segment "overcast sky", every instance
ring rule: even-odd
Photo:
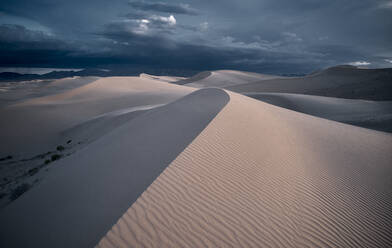
[[[187,70],[209,70],[225,68],[274,73],[301,73],[340,64],[350,64],[367,67],[392,67],[392,0],[218,0],[168,1],[138,0],[134,1],[118,0],[1,0],[0,5],[0,66],[9,67],[104,67],[108,65],[124,65],[145,68],[153,67],[176,68]]]

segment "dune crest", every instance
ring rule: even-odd
[[[127,122],[89,145],[81,152],[76,153],[59,161],[51,172],[43,182],[30,190],[0,212],[0,222],[4,228],[0,229],[0,247],[93,247],[101,238],[141,194],[205,127],[228,102],[230,97],[223,90],[217,89],[202,89],[186,96],[172,103],[148,111]]]
[[[164,171],[137,200],[99,243],[97,247],[314,247],[387,247],[392,245],[392,198],[390,193],[392,169],[392,136],[386,134],[305,115],[260,102],[234,93],[230,93],[231,100],[207,127]]]

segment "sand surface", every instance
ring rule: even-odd
[[[145,78],[149,79],[156,80],[164,82],[175,82],[186,79],[184,77],[170,76],[160,76],[152,75],[144,73],[143,73],[138,76],[141,78]]]
[[[243,93],[246,95],[259,100],[278,106],[299,112],[332,120],[350,124],[386,132],[392,132],[392,101],[376,101],[352,99],[345,99],[329,97],[316,96],[299,94],[277,93]]]
[[[78,137],[62,137],[61,133],[94,117],[110,112],[133,107],[149,105],[164,104],[178,99],[195,90],[191,88],[144,78],[136,77],[112,77],[110,78],[103,78],[63,92],[59,94],[48,93],[48,95],[23,101],[16,104],[9,105],[0,109],[0,114],[3,118],[0,119],[0,138],[3,142],[0,145],[0,157],[11,155],[23,154],[25,156],[31,156],[35,154],[45,152],[70,138],[75,140]]]
[[[94,80],[86,79],[69,79],[57,80],[48,83],[39,91],[39,87],[35,86],[34,90],[39,96],[32,99],[30,95],[20,94],[20,92],[30,92],[32,86],[25,84],[9,91],[6,96],[14,95],[12,103],[0,108],[0,158],[12,157],[12,159],[0,161],[0,209],[10,202],[12,194],[20,187],[27,184],[32,188],[46,177],[52,167],[51,164],[52,156],[59,155],[64,157],[69,156],[87,146],[92,142],[116,129],[149,109],[172,102],[190,93],[196,89],[146,78],[134,77],[111,77]],[[58,151],[57,147],[64,147],[63,151]],[[22,98],[17,98],[18,94]]]
[[[97,247],[388,247],[392,245],[392,197],[390,191],[392,184],[392,135],[355,127],[305,115],[267,104],[230,92],[230,102],[207,127],[169,166],[138,199],[100,242]]]
[[[235,85],[239,85],[244,84],[278,78],[282,78],[274,75],[268,75],[249,72],[236,71],[230,70],[219,70],[217,71],[209,72],[209,74],[206,73],[202,73],[195,77],[191,78],[186,81],[182,80],[181,82],[185,82],[186,86],[198,88],[211,87],[216,87],[223,88]]]
[[[74,77],[72,78],[66,78],[55,80],[37,80],[17,82],[0,82],[0,108],[8,105],[15,104],[21,101],[25,101],[29,99],[40,97],[47,95],[59,94],[65,91],[85,85],[99,79],[98,77]]]
[[[280,78],[268,80],[264,80],[257,82],[253,82],[225,87],[231,91],[240,92],[259,92],[290,93],[295,93],[334,97],[354,99],[381,100],[392,100],[392,68],[382,69],[361,69],[349,67],[333,67],[314,74],[303,77],[296,77]]]
[[[82,78],[24,83],[0,90],[0,175],[0,247],[294,247],[392,247],[392,134],[366,129],[391,130],[391,99],[390,69],[365,70],[349,67],[335,67],[303,77],[288,78],[228,70],[204,72],[187,79],[143,74],[138,77]],[[29,183],[31,188],[10,204],[8,199],[22,183]],[[218,88],[227,88],[249,95],[255,99]],[[46,162],[53,154],[61,154],[60,159]],[[63,150],[56,150],[57,145],[64,145]],[[341,122],[367,127],[356,127]]]
[[[229,97],[224,91],[217,89],[203,89],[165,106],[146,112],[85,148],[83,152],[79,152],[60,161],[45,180],[6,208],[0,214],[0,221],[3,227],[8,227],[0,231],[0,247],[93,247],[106,232],[163,170],[205,127],[228,101]]]

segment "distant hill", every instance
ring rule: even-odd
[[[168,75],[185,76],[187,77],[195,74],[198,71],[181,70],[173,69],[151,68],[151,69],[128,67],[121,66],[119,67],[109,67],[109,69],[89,68],[78,71],[54,71],[44,74],[24,74],[12,72],[4,72],[0,73],[0,81],[22,81],[42,79],[56,79],[68,77],[81,76],[97,76],[101,77],[120,76],[137,76],[142,73],[146,73],[154,75]]]
[[[261,80],[257,82],[252,82],[245,84],[229,86],[225,88],[233,91],[243,93],[269,92],[278,93],[290,93],[316,95],[322,96],[355,99],[380,100],[392,100],[392,68],[376,69],[362,69],[352,66],[336,66],[321,71],[315,72],[303,77],[280,78],[268,80]]]

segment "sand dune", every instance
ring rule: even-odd
[[[382,100],[392,100],[392,68],[382,69],[361,69],[353,67],[341,66],[327,69],[304,77],[284,78],[260,81],[226,87],[229,90],[237,92],[258,92],[291,93],[295,93],[315,95],[344,98],[355,99]]]
[[[114,77],[110,78],[101,78],[95,81],[85,79],[75,83],[71,79],[57,80],[49,84],[40,91],[36,90],[40,97],[15,99],[15,103],[0,108],[0,154],[0,158],[13,157],[6,161],[0,161],[0,209],[13,199],[11,194],[24,185],[35,186],[47,176],[49,170],[53,167],[50,162],[55,154],[63,156],[68,156],[88,145],[93,141],[111,132],[149,109],[177,100],[193,91],[193,88],[186,87],[155,80],[137,77]],[[17,96],[19,91],[29,91],[30,85],[24,90],[22,86],[15,95]],[[66,148],[63,152],[58,152],[58,147]]]
[[[198,91],[170,104],[148,111],[113,131],[85,148],[83,152],[79,152],[60,161],[45,180],[0,212],[0,221],[5,228],[0,231],[0,247],[90,247],[96,244],[117,220],[162,171],[205,127],[228,101],[229,97],[224,91],[217,89],[207,89]]]
[[[236,71],[230,70],[217,70],[219,71],[206,72],[199,74],[194,77],[190,78],[186,80],[181,80],[178,84],[183,84],[190,87],[200,88],[209,87],[218,87],[222,88],[231,86],[236,85],[246,84],[248,83],[257,82],[261,80],[266,80],[278,78],[282,78],[274,75],[268,75],[249,72]]]
[[[243,93],[246,95],[259,100],[278,106],[304,113],[328,119],[350,124],[373,129],[383,131],[392,132],[392,101],[380,101],[358,100],[336,98],[297,94],[277,93]]]
[[[378,129],[390,126],[392,106],[390,102],[340,99],[315,95],[343,96],[348,98],[389,99],[389,70],[360,70],[350,67],[336,67],[304,77],[290,78],[272,78],[267,75],[233,71],[204,72],[187,79],[143,74],[139,77],[117,77],[72,81],[69,85],[64,81],[47,82],[46,88],[31,95],[27,94],[30,88],[10,90],[0,110],[0,158],[12,154],[21,160],[0,160],[0,174],[10,168],[17,171],[12,181],[2,181],[0,195],[7,188],[29,179],[33,184],[38,178],[26,172],[32,162],[24,159],[28,154],[37,155],[73,139],[62,153],[63,157],[45,166],[50,167],[48,172],[41,170],[42,179],[32,188],[0,211],[0,247],[160,247],[392,247],[392,135],[341,123],[337,121]],[[200,89],[211,86],[236,90],[257,99],[216,88]],[[40,167],[46,158],[38,156],[36,163]]]
[[[16,82],[1,82],[0,85],[0,108],[11,104],[15,104],[21,101],[27,101],[25,100],[52,94],[58,94],[71,89],[79,87],[92,82],[98,79],[98,77],[75,77],[73,78],[65,78],[52,81],[53,80],[39,80]]]
[[[121,109],[147,105],[164,104],[176,100],[193,91],[194,89],[182,86],[139,77],[113,77],[111,78],[102,78],[76,88],[72,88],[59,94],[51,94],[54,92],[49,92],[47,96],[30,99],[0,109],[0,114],[3,118],[0,119],[0,138],[3,142],[0,145],[0,157],[11,155],[21,154],[28,156],[47,151],[52,148],[72,137],[64,137],[59,134],[90,119],[103,114]]]
[[[143,73],[139,75],[139,77],[144,78],[155,80],[161,81],[164,82],[175,82],[186,79],[184,77],[166,76],[160,76],[152,75],[144,73]]]
[[[269,103],[296,111],[346,123],[381,131],[392,132],[392,110],[391,106],[392,94],[392,69],[361,69],[351,66],[337,66],[302,77],[280,77],[251,73],[225,70],[223,71],[210,72],[202,77],[197,75],[193,78],[189,78],[185,85],[198,88],[213,87],[223,88],[238,92]],[[360,98],[356,101],[343,99],[338,99],[335,97],[354,98]],[[365,99],[371,99],[378,100],[377,102],[363,101]],[[314,96],[331,96],[330,99]],[[383,99],[388,101],[378,102]]]
[[[260,102],[241,95],[230,93],[230,102],[207,127],[168,167],[138,199],[99,243],[98,247],[376,247],[388,247],[392,245],[392,198],[390,193],[392,169],[392,136],[386,134],[305,115]]]

